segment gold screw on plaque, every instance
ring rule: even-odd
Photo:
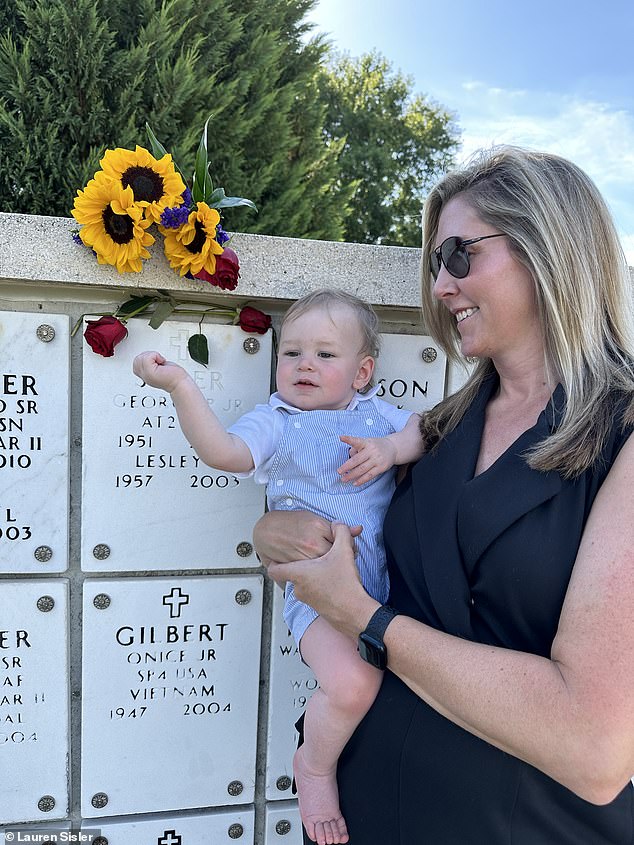
[[[108,608],[111,603],[111,598],[107,594],[101,593],[95,596],[93,600],[93,604],[96,608],[100,610],[104,610]]]
[[[243,790],[243,784],[239,781],[236,780],[229,783],[227,789],[229,795],[233,796],[237,796],[241,794]]]
[[[92,845],[109,845],[108,839],[106,837],[100,836],[93,841]]]
[[[105,560],[110,556],[111,550],[107,544],[102,543],[96,545],[93,549],[93,556],[98,560]]]
[[[42,324],[36,328],[36,335],[39,340],[45,343],[51,342],[55,337],[55,329],[51,326],[47,324]]]
[[[260,343],[255,337],[250,337],[245,339],[243,343],[243,348],[247,354],[256,354],[260,349]]]
[[[276,783],[277,790],[284,791],[288,790],[291,786],[291,778],[286,775],[278,777]]]
[[[53,810],[56,803],[54,798],[49,795],[45,795],[40,798],[37,805],[39,810],[43,812],[49,812]]]
[[[431,363],[435,361],[437,357],[437,352],[435,348],[431,347],[426,347],[421,354],[422,360],[426,363]]]
[[[251,601],[252,595],[250,591],[246,589],[240,589],[235,595],[235,600],[237,604],[243,606],[247,604]]]
[[[41,563],[45,563],[51,560],[53,553],[52,549],[47,546],[43,545],[37,547],[34,551],[34,556],[37,561]]]
[[[277,821],[275,828],[277,835],[284,835],[288,834],[291,830],[292,826],[290,821],[284,819]]]
[[[253,548],[252,544],[246,541],[238,543],[236,550],[237,554],[241,557],[246,557],[250,556],[253,552]]]
[[[243,836],[244,830],[243,826],[239,823],[235,823],[230,826],[228,830],[228,834],[230,839],[237,839]]]
[[[97,809],[101,809],[105,807],[108,803],[109,798],[106,793],[100,792],[94,795],[91,800],[92,806]]]
[[[53,609],[55,605],[55,600],[50,596],[46,595],[38,598],[36,605],[38,609],[42,612],[49,612]]]

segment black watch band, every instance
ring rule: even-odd
[[[365,630],[359,635],[358,642],[359,654],[365,661],[379,669],[383,670],[387,668],[387,649],[383,640],[386,629],[395,616],[399,615],[399,611],[387,605],[382,605],[375,612],[369,621]]]

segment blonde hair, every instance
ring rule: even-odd
[[[323,288],[313,292],[299,299],[288,309],[281,323],[281,332],[287,323],[313,309],[323,309],[329,312],[331,308],[342,306],[351,309],[355,315],[360,330],[362,341],[362,346],[358,353],[364,356],[368,355],[376,359],[379,355],[381,342],[379,330],[379,318],[370,304],[359,298],[340,289]],[[372,387],[373,381],[371,381],[359,392],[363,393]]]
[[[558,156],[504,145],[481,153],[465,167],[444,176],[427,197],[423,217],[423,245],[421,271],[423,316],[428,330],[453,360],[461,360],[457,325],[446,308],[434,298],[430,256],[435,244],[441,211],[451,199],[459,194],[485,222],[507,235],[510,249],[532,276],[543,337],[547,372],[564,386],[567,406],[558,430],[538,444],[527,457],[529,465],[541,471],[556,470],[572,478],[591,466],[598,457],[612,424],[613,402],[606,401],[609,394],[622,393],[631,401],[626,420],[634,419],[634,311],[629,270],[609,210],[593,182],[579,167]],[[424,438],[430,447],[455,427],[474,398],[485,378],[495,370],[490,359],[480,359],[466,386],[425,415],[421,426]]]

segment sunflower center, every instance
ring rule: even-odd
[[[199,220],[194,223],[196,233],[193,239],[186,247],[192,254],[200,253],[206,241],[207,236],[203,225]]]
[[[149,167],[135,166],[129,168],[122,174],[121,179],[124,188],[130,186],[132,187],[135,201],[157,202],[162,198],[164,185],[162,177]]]
[[[107,233],[115,243],[120,244],[128,243],[133,240],[134,231],[132,218],[128,215],[115,214],[109,204],[104,210],[102,216],[105,229]]]

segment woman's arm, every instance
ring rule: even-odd
[[[308,511],[271,511],[263,515],[255,525],[253,532],[254,544],[259,558],[271,561],[287,562],[318,557],[330,550],[334,539],[331,522]]]
[[[596,497],[577,556],[550,659],[459,639],[402,616],[394,618],[385,635],[390,668],[419,696],[452,721],[499,748],[535,766],[588,801],[599,804],[610,802],[634,774],[634,494],[634,435],[629,438]],[[359,585],[346,527],[337,527],[334,548],[315,563],[273,565],[271,575],[293,581],[297,597],[307,602],[336,627],[357,637],[378,605]]]
[[[286,578],[276,577],[275,561],[286,562],[319,558],[330,550],[334,540],[333,525],[325,519],[309,511],[270,511],[260,518],[254,527],[253,538],[257,554],[263,564],[267,567],[269,576],[283,588]],[[361,531],[361,525],[347,529],[351,537],[357,536]]]

